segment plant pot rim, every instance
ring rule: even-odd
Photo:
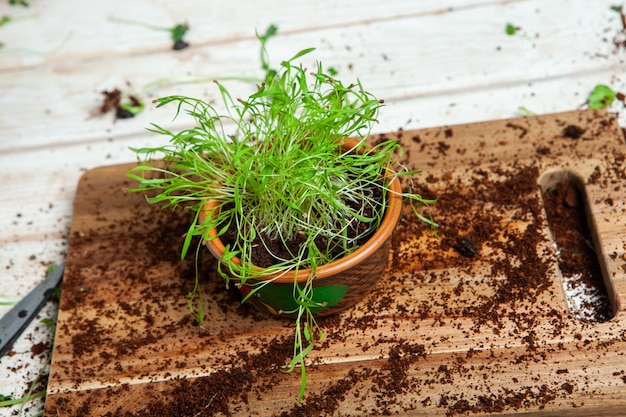
[[[348,255],[330,263],[316,267],[316,277],[322,278],[337,274],[357,265],[383,245],[394,229],[401,212],[402,204],[402,190],[398,177],[392,177],[386,195],[386,205],[383,220],[377,229],[367,242]],[[311,272],[311,268],[301,269],[297,271],[290,270],[282,272],[263,274],[262,271],[266,268],[256,267],[261,273],[252,280],[265,281],[271,280],[276,283],[306,282]],[[209,240],[204,242],[213,255],[219,260],[225,251],[225,246],[217,234],[217,229],[213,228],[208,231]],[[198,215],[200,223],[220,204],[214,200],[209,200],[203,207]],[[355,146],[358,142],[348,138],[342,145],[349,148]],[[234,257],[230,261],[239,264],[241,259]],[[392,176],[388,171],[387,177]]]

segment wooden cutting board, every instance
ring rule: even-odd
[[[215,263],[204,250],[200,266],[207,319],[203,326],[197,325],[188,309],[187,293],[192,289],[195,271],[192,259],[181,262],[178,253],[190,216],[149,206],[141,195],[124,192],[133,185],[124,175],[132,165],[101,167],[85,173],[78,186],[44,415],[50,416],[363,415],[531,415],[540,414],[576,416],[626,414],[626,252],[626,142],[613,116],[602,111],[577,112],[394,133],[406,148],[405,163],[425,170],[415,186],[428,197],[439,196],[439,203],[427,213],[440,223],[438,238],[406,212],[398,225],[388,269],[374,293],[354,308],[319,322],[327,338],[311,353],[306,396],[301,404],[296,399],[300,384],[299,371],[287,375],[278,369],[288,361],[293,336],[291,322],[239,304],[239,296],[215,275]],[[614,316],[606,322],[592,323],[569,312],[556,254],[538,188],[549,188],[561,180],[574,181],[584,190],[589,220]]]

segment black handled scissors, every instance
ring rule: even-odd
[[[51,272],[47,274],[46,278],[8,312],[0,319],[0,357],[4,356],[16,340],[49,299],[55,289],[59,284],[62,278],[64,270],[64,264],[60,264]]]

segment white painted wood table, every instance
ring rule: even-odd
[[[156,110],[151,99],[170,94],[183,94],[209,99],[216,98],[216,90],[209,79],[231,76],[260,77],[259,45],[254,31],[264,32],[271,23],[278,27],[278,34],[267,45],[274,64],[309,46],[318,49],[302,60],[309,68],[317,59],[338,70],[338,77],[348,82],[358,77],[367,89],[386,102],[375,132],[382,132],[465,123],[522,116],[521,107],[540,114],[585,108],[586,97],[596,84],[605,84],[617,91],[626,91],[626,47],[615,44],[626,39],[620,14],[613,9],[621,4],[614,0],[492,0],[302,1],[172,2],[160,1],[132,1],[28,0],[29,6],[11,5],[5,0],[0,6],[0,15],[11,19],[0,27],[0,262],[0,313],[4,313],[43,278],[47,265],[64,261],[77,181],[84,171],[99,166],[134,161],[134,154],[127,148],[161,141],[145,129],[152,121],[167,126],[173,117],[170,110]],[[24,396],[49,360],[52,332],[40,319],[55,316],[55,304],[49,303],[0,363],[0,394],[16,398]],[[104,91],[118,88],[147,101],[147,108],[135,118],[115,120],[113,114],[96,115]],[[190,28],[185,39],[191,46],[174,52],[168,33],[122,22],[120,18],[167,28],[186,22]],[[608,109],[617,114],[621,127],[626,126],[625,104],[618,100]],[[27,403],[23,415],[35,415],[43,410],[43,397]],[[228,85],[242,94],[251,91],[252,85],[234,81]],[[0,408],[0,415],[17,415],[20,406]],[[508,22],[519,29],[513,36],[504,32]],[[200,78],[199,83],[175,82]]]

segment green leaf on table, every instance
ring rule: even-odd
[[[46,270],[46,276],[50,274],[55,271],[58,266],[56,263],[51,263]]]
[[[169,32],[174,44],[172,49],[176,50],[180,50],[185,48],[190,45],[182,39],[186,34],[189,29],[189,25],[187,23],[179,24],[173,27],[165,27],[154,25],[148,23],[126,19],[121,18],[109,17],[109,20],[113,22],[127,24],[146,28],[151,30],[164,31]]]
[[[516,34],[516,33],[520,28],[510,23],[507,23],[505,28],[505,32],[507,35],[512,36]]]
[[[607,86],[602,84],[597,84],[587,98],[587,100],[589,109],[602,109],[606,108],[612,104],[616,97],[615,91],[611,88]]]
[[[51,318],[44,318],[40,320],[41,323],[46,325],[52,328],[56,327],[55,326],[55,323],[53,319]]]
[[[0,27],[12,21],[12,19],[8,16],[5,15],[5,16],[0,17]]]
[[[24,0],[9,0],[9,4],[12,5],[20,5],[26,7],[30,6],[29,5],[29,3]]]
[[[519,106],[518,109],[524,116],[529,116],[536,115],[536,113],[530,110],[524,106]]]
[[[130,98],[132,100],[128,103],[124,103],[120,105],[120,109],[129,113],[135,116],[142,112],[145,108],[145,103],[142,101],[135,99]]]
[[[186,34],[189,29],[189,27],[186,23],[184,24],[179,24],[175,26],[175,27],[171,29],[171,36],[173,41],[176,42],[181,41]]]
[[[173,49],[176,50],[180,50],[185,48],[189,46],[189,43],[184,40],[183,38],[186,34],[190,27],[186,24],[181,24],[177,25],[170,30],[171,33],[171,37],[174,42]]]

